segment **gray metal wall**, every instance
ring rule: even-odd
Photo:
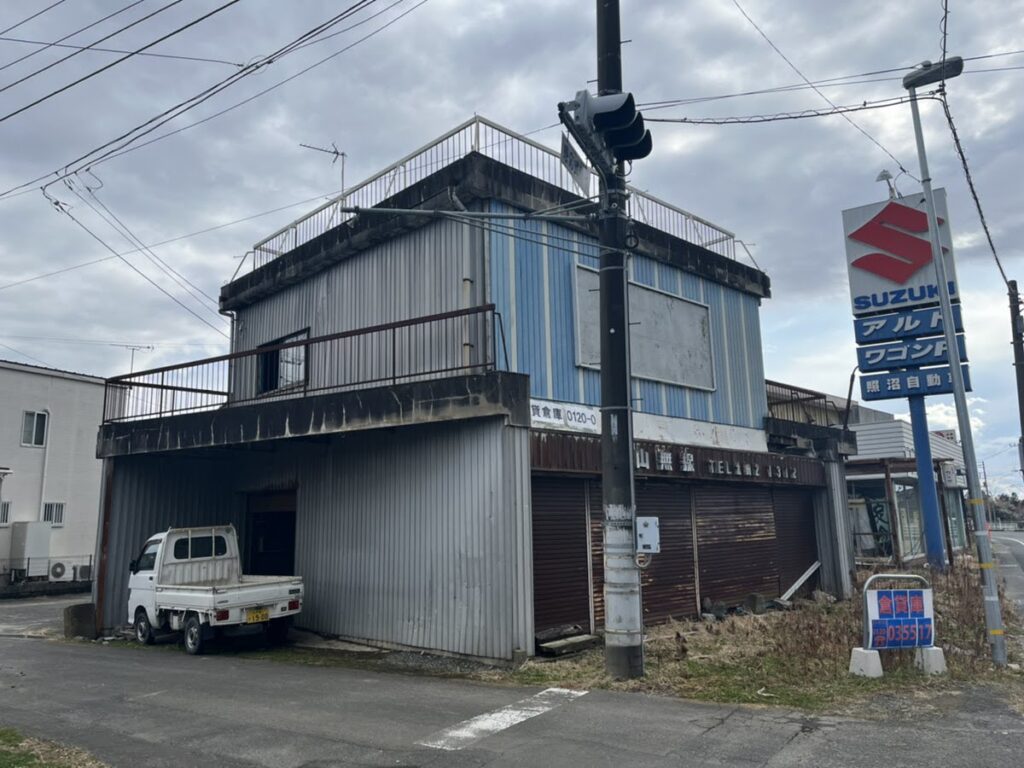
[[[453,221],[440,221],[386,241],[238,312],[233,351],[248,350],[308,327],[312,337],[454,310],[483,303],[482,247],[475,229]],[[464,287],[463,277],[473,281]],[[471,293],[464,297],[466,287]]]
[[[533,621],[529,451],[528,429],[506,427],[500,418],[453,424],[362,433],[319,443],[280,441],[272,451],[237,451],[201,461],[179,462],[159,456],[116,460],[105,627],[126,621],[127,563],[149,534],[172,525],[233,522],[242,526],[247,492],[293,487],[297,489],[296,572],[305,578],[307,599],[298,624],[315,631],[384,644],[438,650],[491,659],[510,659],[515,648],[532,653]]]

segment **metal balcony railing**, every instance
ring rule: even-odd
[[[231,406],[358,389],[497,369],[502,364],[509,367],[501,318],[492,304],[272,345],[120,376],[106,380],[103,423],[137,420],[219,409]]]
[[[825,427],[842,427],[844,422],[844,414],[825,394],[778,382],[766,380],[767,400],[770,418]]]
[[[395,194],[473,152],[477,152],[567,191],[579,194],[575,183],[562,164],[558,152],[483,117],[476,116],[360,183],[343,191],[342,194],[255,244],[239,266],[236,276],[250,272],[339,225],[353,215],[339,211],[341,207],[373,207]],[[629,213],[636,220],[729,258],[735,258],[735,239],[733,233],[645,192],[630,188]],[[596,175],[592,187],[596,189]]]

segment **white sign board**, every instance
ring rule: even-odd
[[[842,211],[852,308],[854,316],[908,309],[912,307],[938,303],[938,289],[928,230],[928,220],[922,193]],[[933,193],[951,298],[958,298],[951,233],[944,189],[936,189]]]
[[[535,428],[565,431],[584,432],[592,434],[601,434],[601,417],[599,408],[580,404],[559,402],[531,398],[531,426]]]

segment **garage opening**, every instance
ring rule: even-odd
[[[295,575],[296,515],[296,490],[280,492],[249,494],[247,500],[247,510],[245,532],[245,557],[244,572],[259,575]]]

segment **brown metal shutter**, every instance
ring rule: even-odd
[[[774,489],[773,494],[777,547],[777,560],[780,579],[780,592],[789,588],[818,558],[812,493],[804,490],[782,489]],[[816,573],[802,588],[801,593],[809,592],[818,583]]]
[[[748,594],[757,593],[767,596],[779,596],[779,578],[776,562],[775,524],[771,493],[767,488],[724,486],[703,486],[695,489],[695,498],[701,598],[733,604],[741,602]]]
[[[657,622],[672,618],[692,617],[697,613],[696,594],[694,578],[693,536],[689,485],[639,481],[636,486],[637,515],[658,516],[661,541],[661,553],[653,557],[651,565],[642,573],[643,599],[645,622]],[[599,483],[590,483],[591,553],[592,562],[594,615],[595,626],[604,626],[603,565],[603,517],[601,505],[601,487]]]
[[[663,621],[669,618],[693,617],[697,612],[694,567],[693,536],[689,486],[654,482],[638,482],[636,488],[637,514],[641,516],[655,516],[659,518],[660,541],[661,554],[653,555],[650,566],[642,571],[642,593],[645,621]]]
[[[582,480],[534,476],[532,481],[533,552],[534,568],[534,618],[536,631],[568,624],[577,624],[588,632],[590,627],[589,584],[585,484]]]

